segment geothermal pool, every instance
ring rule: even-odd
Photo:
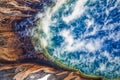
[[[110,79],[116,78],[120,78],[120,0],[54,0],[52,5],[49,7],[44,7],[45,11],[41,12],[36,15],[37,20],[36,25],[32,30],[31,33],[33,40],[35,48],[37,51],[41,50],[41,46],[43,48],[46,56],[54,61],[58,62],[62,65],[64,65],[72,69],[77,69],[84,74],[90,76],[101,76]]]

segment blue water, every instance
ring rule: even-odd
[[[53,15],[52,13],[51,21],[57,21],[55,22],[49,26],[50,30],[50,38],[46,49],[48,50],[49,54],[58,60],[61,61],[68,66],[70,66],[78,69],[84,73],[88,75],[92,75],[101,76],[108,78],[116,78],[120,77],[120,0],[89,0],[83,5],[85,8],[84,12],[79,16],[75,18],[74,18],[67,23],[63,18],[64,17],[71,16],[74,10],[74,6],[76,5],[77,1],[78,0],[71,0],[62,5],[62,7],[57,10]]]

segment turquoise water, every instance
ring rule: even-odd
[[[108,78],[119,78],[120,76],[120,0],[83,0],[85,1],[79,0],[63,0],[59,1],[59,0],[55,2],[57,4],[54,6],[45,10],[47,11],[43,13],[39,13],[36,17],[40,19],[39,20],[37,24],[37,28],[34,30],[37,30],[35,34],[36,38],[40,38],[42,42],[42,43],[47,50],[51,56],[59,61],[62,61],[63,64],[66,64],[66,66],[70,66],[78,69],[82,72],[88,75],[92,75],[101,76]],[[38,50],[39,43],[38,43],[36,47]]]

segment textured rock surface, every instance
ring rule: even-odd
[[[1,65],[0,68],[0,80],[101,80],[99,79],[93,79],[83,78],[78,74],[76,72],[68,71],[58,70],[48,67],[35,64],[27,63],[25,64],[14,64],[10,65],[6,64],[7,65]]]

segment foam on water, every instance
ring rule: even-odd
[[[81,0],[83,1],[79,0],[75,3],[74,11],[73,9],[73,11],[70,15],[65,17],[66,16],[62,17],[62,18],[64,22],[68,23],[73,20],[79,17],[80,17],[80,14],[81,16],[85,9],[85,6],[84,6],[87,1],[88,0]]]
[[[34,30],[37,39],[39,39],[43,42],[41,42],[48,51],[51,56],[59,61],[59,60],[64,62],[62,63],[67,65],[65,66],[69,66],[74,67],[78,69],[84,73],[90,75],[102,76],[108,78],[116,78],[120,77],[120,26],[120,0],[99,0],[101,1],[95,0],[55,0],[56,5],[45,9],[47,10],[43,13],[39,13],[36,17],[40,19],[38,20],[36,30]],[[38,47],[39,43],[34,47]]]

